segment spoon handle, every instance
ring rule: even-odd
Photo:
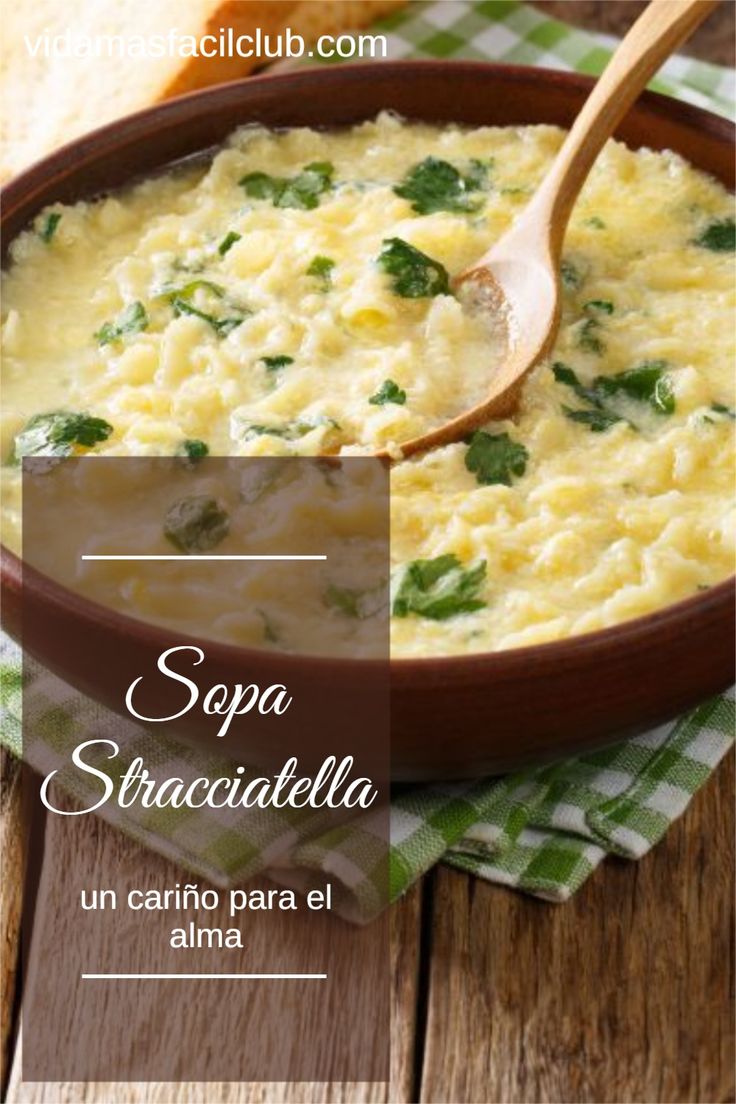
[[[624,38],[595,86],[562,146],[552,167],[527,210],[535,223],[541,216],[547,224],[553,257],[559,257],[568,220],[580,190],[601,149],[627,111],[666,58],[680,45],[717,5],[721,0],[652,0]]]

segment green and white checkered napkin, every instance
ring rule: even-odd
[[[434,2],[410,0],[408,6],[375,25],[387,37],[389,58],[432,58],[492,61],[574,71],[598,76],[602,72],[617,44],[611,36],[585,32],[548,18],[536,9],[513,0],[438,0]],[[736,75],[733,70],[679,55],[668,59],[650,88],[731,117],[736,93]]]
[[[390,898],[396,899],[424,872],[439,861],[555,902],[568,899],[608,853],[636,859],[645,854],[682,812],[732,744],[736,717],[732,692],[704,704],[683,719],[594,754],[481,782],[399,788],[393,795],[391,811]],[[322,834],[295,843],[294,823],[275,810],[239,831],[218,822],[217,810],[159,810],[133,813],[105,804],[102,816],[142,843],[219,886],[233,885],[264,869],[278,880],[303,890],[326,873],[340,890],[338,908],[349,919],[367,920],[385,904],[382,832],[371,818]],[[430,56],[496,60],[599,73],[610,55],[612,40],[573,30],[513,0],[445,0],[435,3],[414,3],[378,26],[388,36],[391,57]],[[83,739],[104,733],[104,710],[72,692],[59,694],[37,677],[28,692],[47,700],[39,711],[43,749],[31,765],[45,774],[68,761],[68,751]],[[734,101],[734,72],[676,56],[667,63],[653,87],[729,115]],[[234,765],[224,757],[205,756],[176,741],[142,731],[125,753],[128,760],[140,754],[156,778],[231,775]],[[6,639],[2,646],[2,742],[20,755],[21,670],[18,649]],[[68,789],[88,806],[100,792],[86,789],[77,774]],[[116,770],[124,769],[127,760],[116,760]]]

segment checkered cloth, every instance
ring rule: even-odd
[[[408,5],[374,26],[387,37],[389,58],[447,58],[502,62],[573,71],[597,76],[602,72],[618,43],[610,36],[585,32],[548,18],[541,12],[516,0],[440,0],[436,3],[411,0]],[[669,59],[648,87],[730,117],[736,95],[736,74],[730,69],[678,55]]]
[[[734,731],[734,697],[732,692],[704,704],[683,719],[602,751],[500,778],[470,783],[398,788],[391,803],[390,900],[396,899],[422,874],[439,861],[556,902],[568,899],[608,853],[636,860],[648,851],[682,812],[731,745]],[[337,908],[349,919],[365,921],[385,905],[383,824],[380,816],[312,835],[277,811],[239,826],[222,825],[216,810],[123,810],[107,803],[100,814],[141,843],[221,887],[235,884],[263,869],[283,883],[305,890],[329,876],[337,890]],[[388,35],[391,57],[424,56],[490,59],[599,73],[610,55],[612,40],[576,31],[512,0],[415,2],[376,27]],[[33,740],[33,767],[45,774],[67,762],[70,748],[105,731],[105,713],[100,706],[37,675],[25,692],[34,696],[40,739]],[[235,764],[223,757],[207,756],[171,739],[139,730],[115,771],[139,754],[157,779],[231,776]],[[734,72],[676,56],[667,63],[652,87],[729,115],[734,99]],[[5,638],[0,663],[3,744],[20,755],[22,678],[18,648]],[[70,794],[89,806],[98,796],[76,772],[67,782]]]

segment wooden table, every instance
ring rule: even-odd
[[[730,755],[659,846],[638,864],[609,859],[568,905],[548,905],[440,866],[420,882],[392,909],[392,1080],[389,1085],[139,1084],[46,1084],[21,1082],[19,1026],[23,1004],[11,981],[17,948],[21,880],[19,774],[17,765],[5,757],[1,825],[3,857],[2,901],[4,1082],[9,1102],[213,1102],[449,1102],[483,1103],[579,1101],[721,1102],[733,1100],[734,763]],[[166,885],[177,879],[175,869],[90,816],[82,845],[94,851],[98,864],[159,864]],[[50,817],[46,830],[56,855],[63,854],[69,818]],[[63,885],[67,863],[56,861],[46,873],[45,893]]]
[[[531,0],[535,6],[549,16],[586,29],[600,31],[621,38],[635,19],[646,6],[647,0]],[[720,65],[733,66],[735,62],[734,37],[734,19],[736,7],[732,0],[725,0],[707,19],[679,51]]]

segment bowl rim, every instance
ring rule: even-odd
[[[8,218],[8,208],[25,196],[29,181],[40,185],[31,194],[43,187],[49,174],[66,165],[72,152],[84,153],[100,147],[131,145],[139,138],[138,129],[141,123],[155,117],[175,124],[179,116],[186,119],[193,104],[217,104],[246,91],[272,85],[298,89],[301,84],[331,83],[391,76],[483,72],[510,84],[534,81],[541,84],[566,86],[589,92],[598,79],[592,75],[551,68],[474,60],[400,59],[381,61],[362,61],[280,72],[267,72],[194,90],[139,110],[107,123],[73,139],[31,164],[0,186],[0,198],[3,202],[2,219]],[[736,122],[715,112],[662,93],[646,89],[635,102],[630,111],[641,109],[691,127],[704,125],[718,141],[736,141]]]
[[[686,628],[692,617],[720,611],[736,601],[736,573],[705,590],[648,613],[602,628],[547,642],[494,651],[414,657],[387,656],[379,659],[335,656],[314,656],[252,648],[216,640],[205,640],[207,652],[225,659],[294,662],[303,670],[305,665],[349,671],[390,663],[392,684],[425,684],[428,674],[434,683],[472,681],[480,671],[502,673],[533,665],[566,664],[583,652],[588,655],[631,647],[652,634]],[[249,90],[256,90],[266,83],[294,91],[304,85],[407,74],[442,74],[458,70],[483,72],[512,84],[531,80],[589,91],[597,79],[589,75],[540,67],[471,60],[405,60],[349,63],[241,78],[194,91],[134,112],[75,138],[23,170],[0,188],[4,220],[16,205],[33,204],[36,194],[68,163],[70,155],[136,143],[139,125],[155,117],[174,125],[180,116],[186,118],[194,103],[205,110]],[[0,545],[2,585],[21,593],[24,573],[31,571],[38,596],[71,614],[95,621],[99,625],[162,647],[170,646],[172,640],[200,645],[200,641],[180,631],[139,619],[80,595],[27,564],[5,545]],[[640,108],[687,126],[704,125],[717,141],[734,143],[736,125],[725,116],[648,89],[639,97],[632,110]],[[155,176],[155,168],[144,175]],[[82,191],[79,200],[90,196]]]
[[[93,621],[96,625],[155,646],[159,652],[175,643],[206,647],[207,654],[223,660],[254,660],[261,664],[275,661],[287,667],[297,665],[301,671],[308,665],[319,669],[339,667],[346,672],[378,668],[390,662],[392,684],[413,683],[413,677],[432,673],[437,683],[467,675],[470,680],[480,669],[487,672],[490,666],[499,674],[534,665],[564,664],[575,660],[580,653],[607,652],[613,648],[635,648],[638,642],[653,634],[686,628],[693,616],[704,616],[736,602],[736,576],[732,576],[699,592],[647,614],[606,627],[547,642],[493,651],[413,657],[387,656],[378,658],[303,654],[247,647],[218,640],[197,638],[165,625],[145,621],[102,604],[72,590],[51,577],[25,563],[15,553],[1,546],[3,586],[10,585],[22,593],[24,572],[31,573],[38,596],[73,616]]]

